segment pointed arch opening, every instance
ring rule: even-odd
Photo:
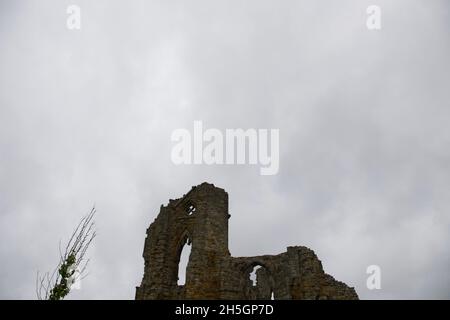
[[[244,272],[244,289],[245,295],[247,299],[256,300],[264,299],[265,300],[274,299],[274,294],[273,287],[274,285],[272,275],[270,271],[264,264],[260,263],[254,262],[247,267]]]
[[[191,244],[186,242],[183,246],[180,256],[180,258],[178,266],[178,276],[177,285],[181,286],[185,285],[186,281],[187,267],[188,265],[191,252]]]
[[[176,278],[176,284],[179,286],[184,286],[186,282],[188,266],[190,258],[192,247],[192,242],[190,237],[187,231],[185,231],[180,239],[181,239],[178,244],[178,248],[176,264],[175,272]]]

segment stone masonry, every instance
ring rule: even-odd
[[[312,250],[301,246],[288,247],[286,252],[276,255],[266,255],[250,257],[231,257],[228,247],[228,194],[222,189],[206,182],[193,188],[180,199],[170,200],[168,206],[161,206],[160,213],[147,230],[143,255],[145,262],[144,274],[141,285],[136,288],[136,299],[272,299],[344,299],[358,299],[355,290],[324,272],[321,262]],[[191,252],[186,270],[186,285],[177,285],[179,260],[182,249],[186,243],[191,244]],[[249,276],[257,265],[255,284]]]

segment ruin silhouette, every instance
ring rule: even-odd
[[[168,206],[161,206],[160,213],[147,230],[143,255],[145,263],[143,279],[140,286],[136,288],[136,299],[293,299],[358,299],[357,291],[324,272],[321,262],[311,249],[301,246],[288,247],[286,252],[276,255],[266,255],[250,257],[231,257],[228,246],[228,195],[225,190],[208,183],[203,183],[193,188],[180,199],[170,200]],[[186,271],[186,280],[184,285],[178,285],[178,268],[181,252],[186,243],[190,243],[192,247]],[[256,281],[251,281],[249,274],[258,267],[256,271]]]

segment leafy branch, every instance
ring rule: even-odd
[[[36,295],[39,300],[62,300],[70,291],[73,283],[82,279],[86,276],[85,271],[90,259],[85,261],[85,255],[88,249],[96,235],[95,226],[93,219],[96,211],[94,207],[89,214],[82,218],[80,222],[72,234],[70,239],[62,253],[61,242],[59,246],[60,260],[53,272],[48,272],[42,275],[37,272],[36,283]]]

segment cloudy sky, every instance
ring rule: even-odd
[[[146,229],[169,198],[177,198],[204,180],[226,189],[230,198],[230,251],[235,257],[282,253],[290,245],[305,245],[317,252],[326,272],[354,287],[362,299],[450,298],[450,60],[450,5],[447,0],[305,1],[301,0],[197,1],[81,1],[0,1],[0,299],[35,299],[35,272],[53,269],[58,257],[58,240],[66,241],[77,222],[95,203],[98,236],[90,252],[90,274],[69,297],[81,299],[132,299],[143,273],[142,253]],[[258,167],[250,165],[174,165],[169,157],[174,144],[170,139],[173,130],[181,128],[192,130],[194,120],[201,120],[206,128],[278,128],[280,132],[280,170],[276,176],[260,176]],[[366,267],[374,264],[381,267],[381,290],[366,289]],[[372,4],[380,5],[382,30],[368,31],[366,8]],[[81,30],[68,30],[66,8],[73,3],[81,7]]]

